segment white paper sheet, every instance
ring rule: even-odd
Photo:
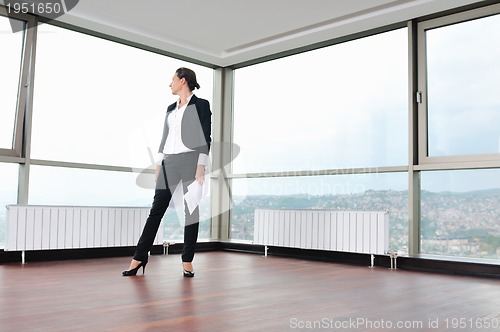
[[[191,214],[194,210],[200,203],[203,196],[203,184],[201,184],[197,181],[195,181],[187,187],[188,190],[184,196],[184,199],[188,207],[189,213]]]

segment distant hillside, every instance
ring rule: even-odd
[[[443,246],[443,240],[468,240],[459,246],[469,249],[462,249],[477,252],[485,252],[495,255],[496,251],[500,246],[500,188],[460,193],[454,192],[436,192],[421,191],[421,229],[422,247],[427,253],[458,254],[454,252],[442,252],[449,249]],[[241,197],[235,197],[235,206],[232,211],[231,218],[231,230],[234,238],[253,240],[253,215],[256,208],[288,208],[356,210],[388,210],[390,223],[390,242],[391,248],[402,251],[406,250],[408,243],[408,195],[407,191],[382,190],[382,191],[369,190],[363,193],[344,195],[294,195],[286,196],[260,195]],[[460,254],[469,255],[458,249],[452,249]]]

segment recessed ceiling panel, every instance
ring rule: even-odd
[[[212,0],[208,1],[190,0],[176,1],[154,0],[80,0],[77,6],[68,13],[60,17],[60,21],[116,37],[125,39],[186,57],[221,66],[227,66],[261,57],[354,33],[407,20],[416,17],[480,1],[481,0],[365,0],[361,1],[347,0],[254,0],[250,1],[238,0]]]

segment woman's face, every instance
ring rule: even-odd
[[[176,75],[178,74],[174,74],[171,82],[169,86],[171,89],[172,94],[177,95],[178,95],[181,90],[183,82],[183,79],[178,79],[180,78]]]

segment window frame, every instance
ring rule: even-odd
[[[0,6],[0,15],[10,20],[11,18],[23,21],[25,25],[23,31],[17,33],[23,33],[23,43],[20,64],[20,73],[18,83],[18,90],[15,114],[14,133],[11,149],[5,148],[0,148],[0,156],[4,157],[25,158],[23,149],[25,138],[24,130],[25,124],[25,117],[26,111],[30,106],[32,86],[31,81],[32,74],[31,60],[34,55],[34,49],[36,34],[36,17],[29,15],[10,13],[8,14],[5,7]]]
[[[430,30],[495,15],[500,14],[500,4],[497,4],[472,10],[421,22],[418,23],[417,31],[418,55],[418,83],[417,88],[412,97],[416,101],[418,110],[418,163],[415,167],[416,170],[427,170],[485,168],[500,167],[500,153],[492,153],[461,155],[443,156],[429,156],[428,149],[428,102],[427,97],[428,93],[427,78],[427,63],[426,32]]]

